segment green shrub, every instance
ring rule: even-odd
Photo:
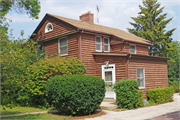
[[[17,99],[20,103],[21,105],[26,106],[32,106],[47,107],[49,106],[49,102],[46,95],[46,91],[45,86],[48,79],[56,75],[75,75],[73,74],[81,75],[85,73],[86,71],[86,70],[83,64],[79,59],[73,58],[63,58],[57,57],[55,58],[42,60],[35,63],[27,68],[26,75],[26,79],[24,79],[21,81],[24,85],[22,86],[20,91],[18,92],[19,96]]]
[[[171,86],[174,88],[174,92],[177,93],[179,93],[180,91],[180,86],[178,85],[179,86],[173,85]]]
[[[143,97],[143,93],[145,92],[141,91],[138,91],[139,97],[138,101],[138,105],[139,107],[143,107],[144,106]]]
[[[134,79],[130,79],[124,78],[119,81],[117,82],[116,83],[114,87],[116,95],[117,93],[117,98],[116,96],[118,105],[119,108],[128,109],[137,108],[138,106],[138,102],[139,96],[138,91],[139,87],[138,89],[139,86],[136,80]]]
[[[161,104],[159,103],[164,103],[168,102],[173,101],[174,88],[172,86],[170,87],[161,88],[159,87],[160,88],[149,89],[147,92],[148,99],[155,102],[156,103]]]
[[[49,79],[46,86],[47,91],[47,95],[49,99],[52,103],[55,108],[62,114],[69,115],[88,115],[93,113],[98,107],[102,101],[105,95],[105,84],[103,80],[97,77],[84,75],[65,75],[61,76],[56,76]]]

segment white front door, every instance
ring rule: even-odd
[[[112,98],[116,99],[116,95],[113,90],[113,87],[115,83],[115,64],[109,64],[108,66],[104,65],[102,65],[102,79],[104,79],[105,83],[106,93],[105,94],[105,98]]]

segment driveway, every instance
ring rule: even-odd
[[[180,111],[180,95],[179,93],[175,93],[173,97],[174,101],[172,102],[167,103],[158,105],[157,106],[153,106],[140,108],[134,110],[130,110],[117,112],[112,111],[104,110],[107,114],[105,115],[93,118],[88,118],[84,120],[142,120],[156,118],[156,117],[164,115],[170,113],[178,111]]]

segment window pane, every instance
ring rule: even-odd
[[[130,53],[135,53],[135,46],[130,45]]]
[[[109,42],[107,38],[104,38],[104,44],[109,44]]]
[[[109,45],[104,45],[104,51],[109,51]]]
[[[112,81],[112,71],[107,71],[109,72],[105,72],[105,81]]]
[[[113,89],[112,82],[105,82],[106,93],[107,92],[113,92]]]
[[[137,69],[137,77],[144,77],[143,70],[144,69]]]
[[[100,43],[99,44],[101,43],[100,37],[96,37],[96,43]]]
[[[63,47],[61,47],[60,50],[60,55],[67,54],[67,46]]]
[[[64,39],[60,39],[60,46],[64,46],[67,45],[67,38],[62,38]]]
[[[96,44],[96,50],[101,50],[101,45],[100,44]]]
[[[138,81],[139,87],[144,87],[144,78],[138,78],[137,81]]]

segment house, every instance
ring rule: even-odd
[[[81,15],[79,20],[75,20],[63,17],[50,14],[46,14],[42,20],[33,33],[37,34],[31,37],[35,42],[38,38],[38,43],[42,45],[48,55],[53,54],[59,53],[63,57],[75,57],[81,59],[87,71],[86,75],[91,75],[99,77],[105,80],[106,91],[105,98],[111,98],[116,99],[116,95],[113,91],[113,84],[118,81],[125,77],[128,78],[133,78],[137,80],[139,84],[139,89],[144,91],[145,98],[147,95],[146,91],[150,88],[159,87],[168,87],[167,61],[171,58],[169,58],[154,56],[148,56],[148,47],[152,45],[149,41],[118,29],[103,26],[94,24],[94,16],[90,11]]]

